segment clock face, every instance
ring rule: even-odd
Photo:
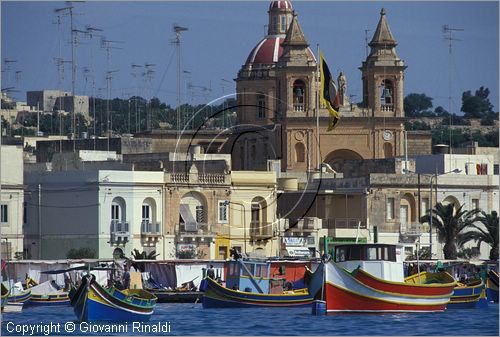
[[[383,133],[383,139],[387,141],[392,139],[393,135],[391,131],[389,130],[385,130]]]

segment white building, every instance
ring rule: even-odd
[[[23,255],[23,207],[24,197],[23,174],[23,151],[21,146],[14,146],[4,145],[0,147],[0,169],[1,185],[0,214],[1,250],[1,257],[11,259],[16,257],[20,259]]]
[[[114,253],[123,253],[129,258],[133,249],[149,252],[155,250],[163,258],[165,254],[163,247],[163,212],[161,207],[163,198],[163,172],[118,171],[104,170],[45,172],[27,172],[25,177],[29,192],[26,196],[27,211],[26,228],[26,244],[32,258],[50,259],[65,258],[71,249],[87,248],[93,251],[96,258],[112,258]]]

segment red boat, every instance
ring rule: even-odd
[[[400,246],[384,244],[347,244],[335,246],[335,262],[330,262],[326,264],[325,281],[326,305],[327,312],[431,312],[444,311],[453,293],[456,283],[452,276],[446,272],[430,273],[420,273],[404,280],[402,249]]]

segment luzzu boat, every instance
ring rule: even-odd
[[[64,291],[57,286],[54,281],[47,281],[42,283],[31,288],[27,288],[31,291],[31,298],[29,304],[40,305],[69,305],[70,301],[68,292]]]
[[[7,301],[9,293],[9,290],[2,282],[1,287],[1,307],[2,311],[3,309],[7,303]]]
[[[485,290],[485,285],[482,280],[478,280],[466,284],[458,283],[454,290],[453,294],[447,307],[449,309],[470,309],[482,307],[487,307],[486,297]]]
[[[499,276],[497,272],[493,270],[488,271],[487,280],[487,297],[488,301],[493,302],[497,302],[498,304],[499,298]]]
[[[284,290],[284,279],[272,278],[270,274],[271,266],[271,262],[267,261],[237,261],[228,261],[227,268],[226,287],[223,286],[211,278],[206,278],[203,287],[204,293],[202,303],[204,308],[249,307],[285,307],[308,306],[313,302],[315,294],[321,289],[322,277],[322,268],[321,264],[314,273],[306,270],[305,273],[307,288]],[[288,283],[289,288],[292,283]]]
[[[405,279],[404,280],[402,246],[383,244],[347,244],[335,246],[335,262],[326,263],[325,281],[326,307],[327,312],[432,312],[443,311],[450,300],[456,283],[451,275],[446,272],[430,273],[423,272]]]
[[[21,283],[19,282],[14,284],[10,287],[10,292],[8,298],[8,303],[11,304],[20,303],[18,304],[23,304],[31,300],[31,289],[28,289],[24,290]]]
[[[119,321],[123,322],[146,321],[150,319],[156,305],[157,298],[147,291],[140,289],[131,289],[119,290],[113,286],[108,288],[102,287],[96,280],[94,275],[87,275],[82,278],[82,282],[72,298],[71,304],[79,321]]]

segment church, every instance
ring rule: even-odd
[[[363,101],[359,104],[350,103],[346,79],[342,72],[331,76],[336,77],[340,103],[340,121],[336,128],[328,132],[329,116],[327,108],[319,103],[319,80],[318,61],[301,27],[298,14],[288,0],[271,1],[268,11],[268,34],[251,49],[245,62],[238,72],[236,80],[238,124],[222,151],[232,154],[233,168],[239,170],[265,170],[269,159],[281,160],[281,172],[307,172],[317,170],[323,162],[341,173],[343,160],[364,159],[383,159],[404,155],[404,72],[406,67],[396,50],[397,42],[390,29],[385,10],[381,10],[378,24],[369,45],[370,52],[359,68],[363,85]]]

